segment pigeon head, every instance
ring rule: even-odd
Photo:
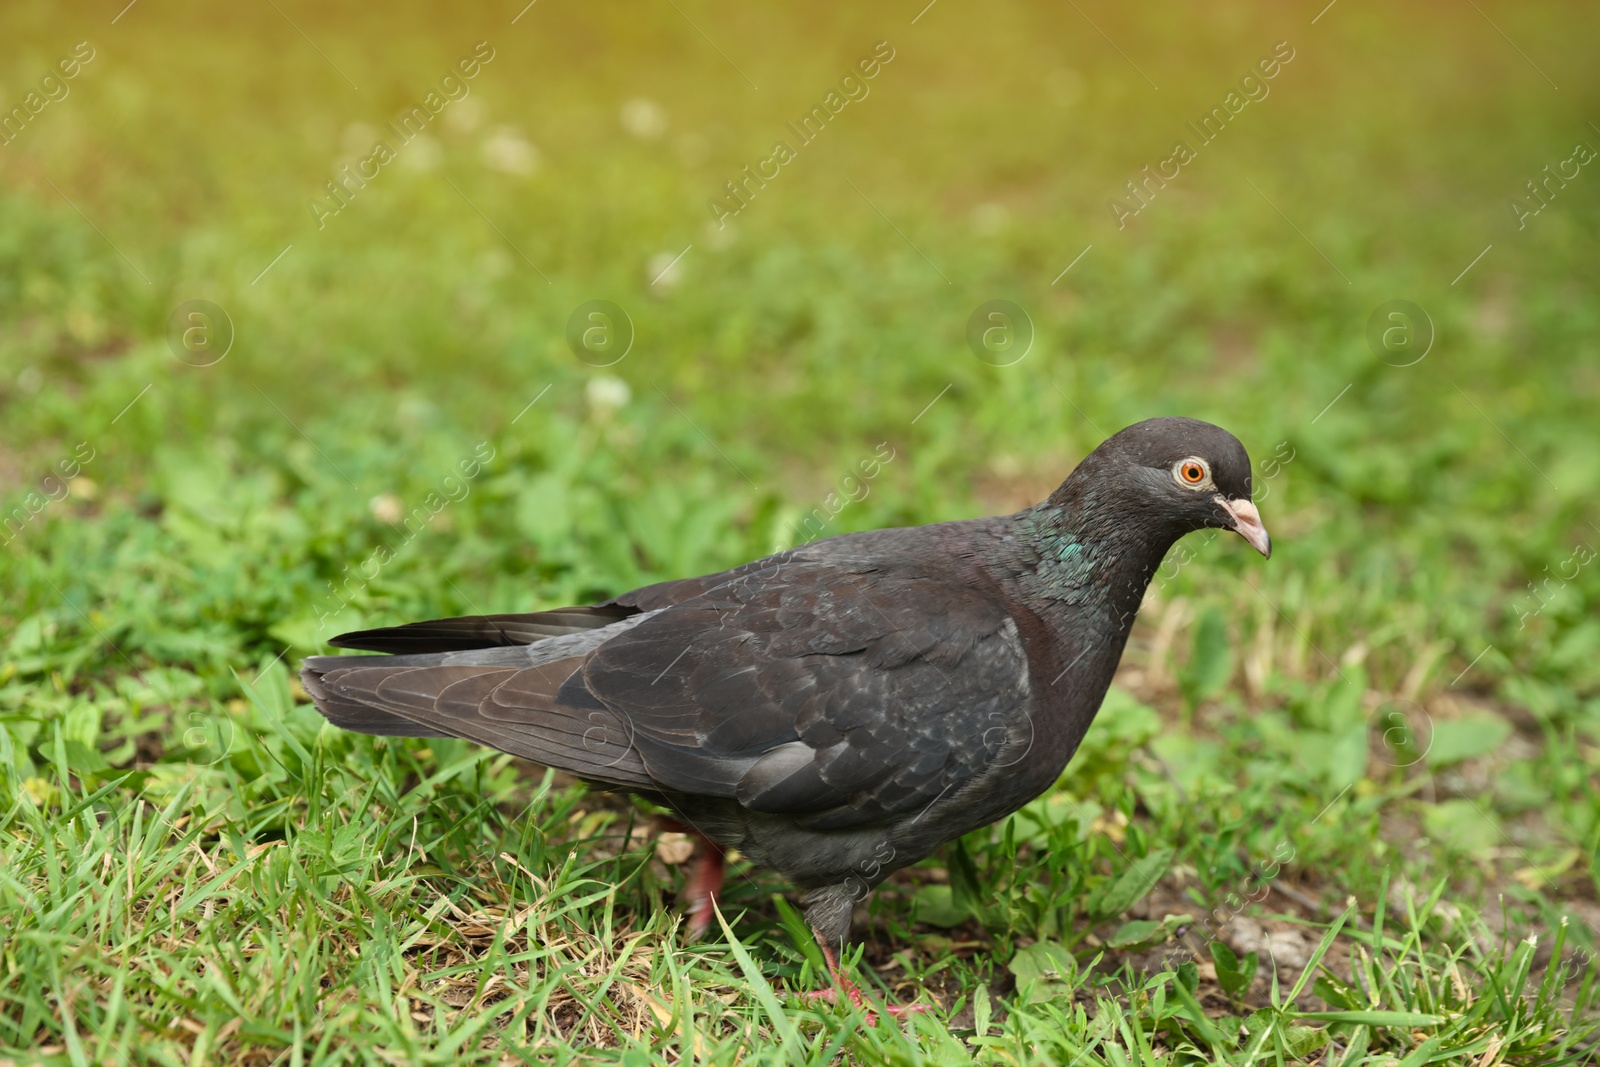
[[[1127,427],[1106,440],[1086,459],[1057,493],[1077,500],[1088,516],[1103,515],[1107,521],[1126,522],[1135,513],[1141,527],[1176,539],[1187,533],[1210,527],[1235,531],[1264,556],[1270,556],[1271,541],[1252,499],[1251,463],[1245,448],[1234,436],[1216,425],[1189,418],[1166,417],[1147,420]]]

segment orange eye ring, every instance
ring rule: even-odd
[[[1183,462],[1180,468],[1180,476],[1186,484],[1197,485],[1204,481],[1206,474],[1205,469],[1201,463],[1192,460]]]

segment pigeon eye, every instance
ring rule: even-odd
[[[1180,483],[1189,486],[1199,486],[1205,483],[1209,478],[1209,471],[1204,461],[1197,458],[1189,458],[1179,462],[1174,471]]]

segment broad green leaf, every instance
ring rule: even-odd
[[[1240,999],[1253,981],[1258,965],[1258,953],[1251,951],[1242,959],[1236,955],[1230,947],[1219,940],[1214,940],[1209,944],[1219,983],[1226,995],[1235,1000]]]
[[[1097,894],[1090,908],[1093,914],[1106,917],[1120,915],[1149,892],[1169,867],[1174,854],[1174,849],[1159,849],[1136,861],[1111,883]]]
[[[1197,993],[1199,986],[1199,974],[1197,964],[1192,960],[1185,960],[1177,967],[1177,978],[1178,984],[1191,993]]]
[[[63,734],[68,741],[75,741],[87,747],[96,747],[101,733],[103,717],[102,709],[93,703],[86,701],[78,701],[62,718]]]
[[[1304,735],[1300,752],[1300,763],[1306,772],[1335,790],[1342,789],[1359,780],[1365,773],[1369,756],[1369,740],[1367,724],[1359,722],[1336,733],[1308,732]]]
[[[1451,798],[1423,808],[1423,825],[1429,837],[1447,846],[1469,852],[1478,852],[1492,847],[1503,840],[1498,827],[1487,810],[1466,798]]]
[[[1045,1001],[1070,992],[1070,984],[1078,969],[1075,958],[1064,946],[1054,941],[1040,941],[1018,950],[1007,967],[1016,980],[1019,990],[1024,991],[1027,1002]]]
[[[1123,924],[1106,943],[1111,948],[1125,948],[1152,940],[1162,932],[1162,923],[1151,920],[1133,920]]]
[[[68,739],[64,743],[68,765],[73,772],[81,776],[96,775],[109,769],[109,767],[98,750],[79,741]]]
[[[926,885],[917,890],[913,898],[912,913],[914,920],[943,928],[958,926],[968,917],[970,911],[954,902],[951,888],[946,885]]]
[[[1351,989],[1342,983],[1323,975],[1316,978],[1313,984],[1313,992],[1326,1003],[1334,1005],[1342,1009],[1354,1009],[1357,1002]]]
[[[1483,712],[1452,720],[1435,720],[1432,725],[1431,737],[1427,743],[1426,759],[1429,767],[1443,767],[1493,752],[1510,736],[1513,727],[1505,720],[1490,712]]]
[[[1160,921],[1146,920],[1132,920],[1123,924],[1107,943],[1108,947],[1122,949],[1151,946],[1165,943],[1181,928],[1193,925],[1194,915],[1186,913],[1168,913]]]
[[[1327,1044],[1330,1037],[1325,1030],[1319,1028],[1296,1026],[1285,1026],[1282,1032],[1285,1050],[1293,1061],[1303,1061],[1313,1052]]]

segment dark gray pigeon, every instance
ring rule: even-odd
[[[311,657],[300,677],[329,722],[367,734],[463,737],[661,803],[707,842],[690,882],[691,928],[706,928],[728,847],[779,871],[802,890],[806,916],[843,992],[861,999],[838,963],[855,904],[888,875],[929,855],[944,843],[1017,810],[1055,783],[1089,727],[1108,688],[1147,585],[1175,540],[1206,527],[1235,530],[1265,556],[1271,544],[1252,499],[1250,459],[1237,438],[1212,424],[1185,418],[1159,418],[1125,428],[1095,449],[1045,502],[1012,515],[829,537],[718,573],[646,586],[597,605],[532,613],[445,619],[342,635],[332,645],[392,655]]]

